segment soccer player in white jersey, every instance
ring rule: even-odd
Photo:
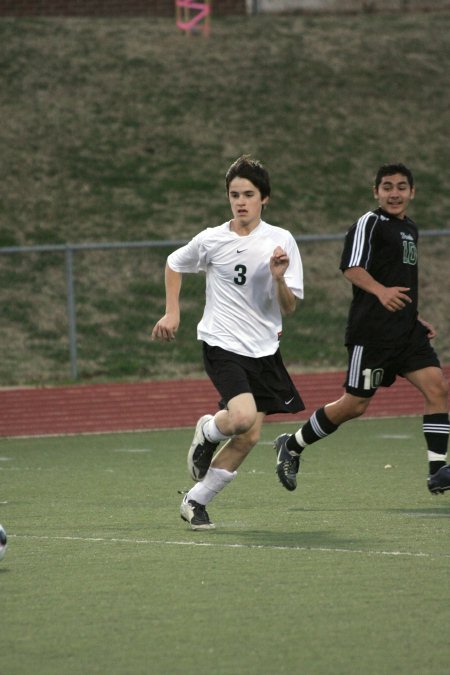
[[[424,399],[423,431],[427,447],[428,469],[428,489],[436,495],[450,489],[450,467],[446,462],[450,427],[448,409],[448,384],[430,340],[436,336],[435,329],[418,315],[418,228],[406,214],[409,205],[415,194],[414,180],[411,171],[402,164],[385,164],[377,171],[373,192],[379,208],[362,215],[347,232],[340,267],[346,279],[352,284],[353,296],[348,317],[345,341],[348,351],[348,367],[344,394],[337,400],[320,407],[294,435],[282,434],[274,441],[277,458],[276,470],[281,483],[289,491],[296,489],[301,454],[306,447],[333,433],[344,423],[363,414],[367,409],[379,386],[390,387],[399,374],[420,391]]]
[[[265,415],[283,412],[294,413],[304,409],[303,402],[282,361],[279,345],[282,329],[282,315],[292,313],[303,296],[303,274],[301,257],[295,240],[289,231],[269,224],[261,219],[262,210],[268,203],[271,191],[269,174],[261,163],[247,156],[242,156],[231,165],[224,178],[233,218],[221,225],[203,230],[187,244],[168,256],[165,273],[166,295],[166,314],[155,324],[151,339],[174,340],[180,321],[179,298],[183,273],[206,272],[206,300],[202,318],[197,327],[197,337],[202,343],[205,370],[221,396],[220,409],[214,414],[205,414],[198,421],[188,456],[188,470],[196,484],[185,496],[180,507],[180,515],[195,531],[215,528],[205,508],[210,501],[235,478],[238,468],[258,441]],[[226,442],[217,450],[222,440]]]

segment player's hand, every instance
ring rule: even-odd
[[[437,333],[433,325],[419,317],[418,319],[423,326],[427,329],[427,336],[430,340],[436,337]]]
[[[279,279],[283,277],[289,265],[289,257],[285,251],[279,246],[277,246],[274,251],[270,259],[270,270],[272,275],[274,279]]]
[[[179,320],[171,315],[165,314],[155,325],[152,331],[151,338],[152,340],[171,341],[175,340],[175,336],[178,329],[179,324]]]
[[[378,294],[378,298],[381,303],[388,311],[395,312],[403,309],[407,304],[412,302],[411,298],[406,293],[411,289],[404,287],[383,287],[381,291]]]

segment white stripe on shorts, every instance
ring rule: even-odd
[[[358,388],[361,366],[362,357],[363,353],[363,346],[355,345],[353,351],[349,368],[349,378],[348,385],[354,388]]]

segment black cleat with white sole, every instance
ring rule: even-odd
[[[437,472],[428,477],[427,481],[427,485],[429,490],[432,494],[441,494],[450,489],[450,465],[446,465],[441,467]]]
[[[300,455],[288,449],[285,442],[289,439],[289,434],[282,434],[275,439],[274,446],[276,452],[277,458],[276,472],[280,481],[285,488],[290,491],[294,491],[297,486],[297,474],[299,470],[300,462]]]
[[[180,506],[180,515],[182,519],[190,524],[192,530],[207,530],[214,529],[215,525],[210,521],[209,516],[204,505],[200,504],[194,500],[188,500],[186,495]]]

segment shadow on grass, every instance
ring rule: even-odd
[[[410,517],[425,518],[450,518],[450,505],[446,505],[441,508],[429,507],[431,508],[409,509],[392,509],[388,510],[388,513],[398,514]]]
[[[214,533],[214,539],[219,538],[233,536],[235,540],[238,539],[236,546],[248,546],[266,548],[264,547],[317,549],[320,548],[333,550],[342,549],[358,550],[363,544],[362,540],[354,538],[345,538],[337,537],[334,533],[326,531],[303,532],[299,531],[294,532],[278,531],[276,532],[264,530],[235,530],[226,527],[218,529]],[[363,543],[367,548],[367,540]],[[371,540],[371,545],[377,543]]]
[[[293,507],[288,509],[289,513],[330,513],[345,512],[358,513],[360,512],[375,513],[379,514],[382,510],[378,507],[368,507],[354,506],[342,507],[338,506],[334,507],[328,505],[325,507]]]

